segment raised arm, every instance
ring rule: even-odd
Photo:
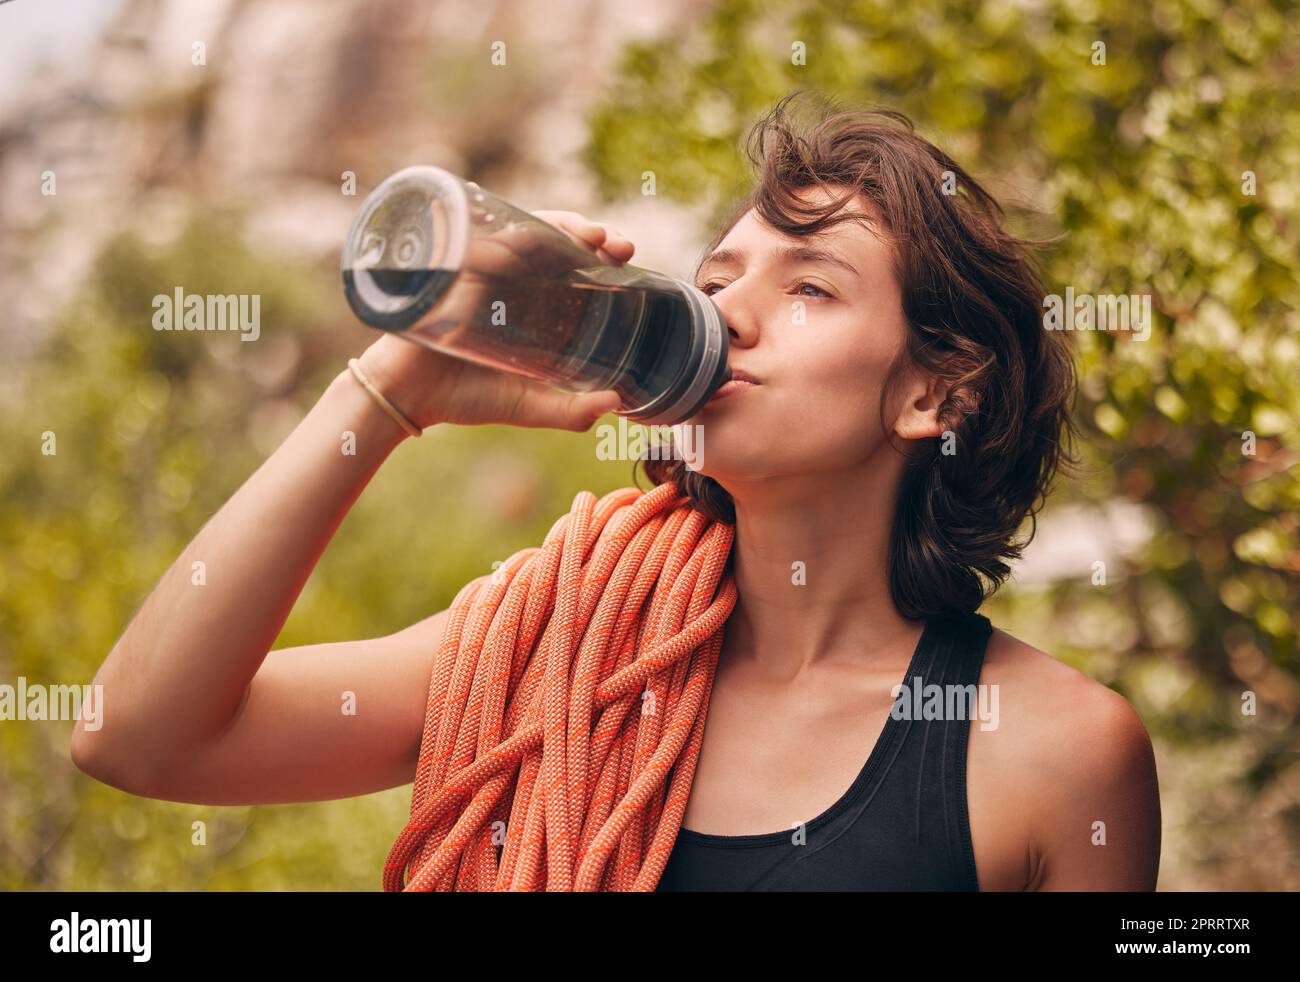
[[[136,794],[173,800],[222,804],[319,800],[370,792],[412,781],[431,661],[446,615],[441,612],[387,637],[269,651],[314,567],[354,501],[406,433],[344,369],[292,433],[205,526],[168,569],[110,652],[93,681],[103,686],[102,728],[91,731],[78,722],[70,748],[75,765],[101,781]],[[359,359],[368,378],[417,426],[499,422],[582,431],[618,402],[610,391],[571,395],[535,382],[462,362],[386,334]],[[632,245],[571,213],[542,213],[588,246],[626,262]],[[348,432],[356,453],[342,452]],[[343,712],[349,692],[356,712]]]

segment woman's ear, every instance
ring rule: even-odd
[[[941,436],[947,427],[939,418],[938,411],[948,393],[947,387],[941,378],[912,367],[908,372],[905,385],[900,392],[900,408],[894,422],[893,432],[897,437],[910,440]]]

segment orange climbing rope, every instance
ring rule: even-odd
[[[599,499],[583,490],[538,547],[518,551],[495,572],[470,581],[453,600],[432,671],[409,822],[393,844],[383,873],[387,891],[510,890],[650,891],[657,885],[681,823],[696,767],[724,625],[738,597],[732,576],[724,573],[734,534],[732,525],[704,517],[669,481],[647,492],[627,487]]]

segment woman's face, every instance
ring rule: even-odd
[[[872,231],[853,221],[841,223],[814,237],[787,236],[768,225],[752,209],[742,217],[700,267],[696,284],[718,304],[730,329],[729,363],[760,382],[710,402],[686,425],[702,425],[702,439],[690,468],[723,482],[841,470],[859,465],[877,452],[887,436],[881,422],[881,398],[889,367],[905,343],[906,325],[889,245]],[[871,218],[873,229],[881,227],[860,197],[845,207]],[[830,200],[823,192],[811,190],[804,193],[818,203]],[[893,418],[886,405],[886,423]]]

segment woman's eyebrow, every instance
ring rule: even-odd
[[[840,267],[855,276],[859,275],[858,270],[846,260],[830,250],[808,244],[793,244],[783,246],[774,251],[779,262],[806,262],[823,263]],[[701,276],[707,267],[714,265],[743,265],[745,255],[742,251],[732,248],[717,249],[710,254],[700,263],[696,275]]]

